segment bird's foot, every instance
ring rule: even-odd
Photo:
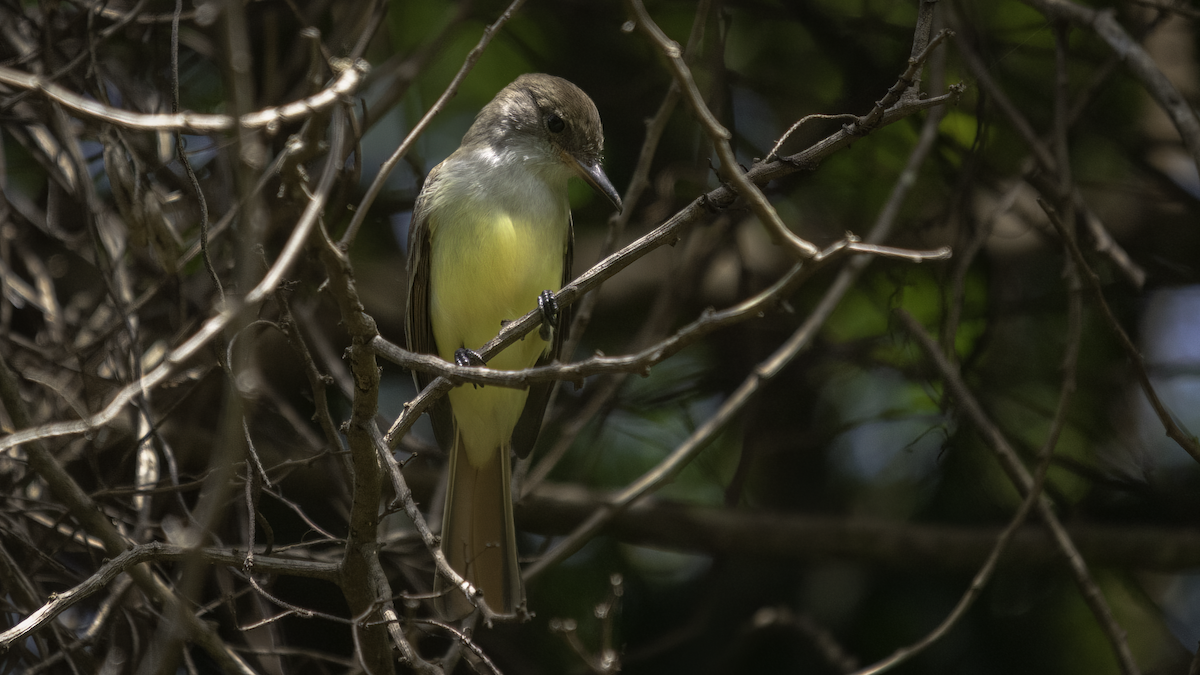
[[[557,327],[560,309],[554,294],[551,290],[545,290],[539,294],[537,302],[540,313],[541,312],[543,320],[539,330],[540,337],[547,342],[551,341],[553,334],[553,330]]]
[[[486,367],[485,363],[479,354],[473,350],[465,348],[460,348],[455,352],[454,359],[456,365],[462,367]],[[473,384],[473,387],[477,389],[481,385]]]
[[[465,348],[461,348],[456,351],[454,356],[455,364],[461,367],[485,367],[486,364],[477,352],[473,350]]]

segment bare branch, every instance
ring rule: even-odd
[[[372,427],[371,432],[379,454],[391,480],[395,494],[393,505],[399,503],[413,524],[434,561],[436,572],[458,589],[477,607],[485,622],[492,622],[501,616],[488,606],[481,591],[460,575],[450,566],[439,545],[439,539],[432,532],[418,506],[398,464],[377,428]]]
[[[710,191],[682,209],[660,226],[594,266],[556,293],[556,300],[562,307],[570,304],[654,249],[674,242],[681,231],[697,222],[712,208],[726,208],[736,196],[730,188],[723,186]],[[749,180],[764,184],[770,180],[799,171],[803,167],[810,167],[852,142],[855,137],[843,129],[797,154],[772,162],[760,163],[745,174]],[[420,415],[426,411],[432,402],[449,391],[454,385],[446,378],[438,378],[407,405],[399,418],[393,422],[385,437],[388,448],[395,448]],[[542,320],[541,312],[534,311],[506,324],[497,337],[477,351],[485,361],[536,328]],[[876,236],[874,229],[864,245],[847,240],[843,242],[845,248],[867,252],[888,252],[911,259],[942,259],[950,255],[949,248],[929,252],[907,251],[877,246],[884,235]],[[886,125],[925,109],[938,106],[953,99],[962,89],[954,89],[951,94],[923,99],[915,103],[896,106],[885,112],[880,125]],[[835,245],[823,253],[818,252],[818,258],[835,254],[839,247]]]
[[[371,344],[375,351],[397,365],[446,378],[454,385],[468,383],[526,389],[533,383],[562,380],[580,383],[587,377],[600,374],[629,373],[647,375],[652,367],[716,330],[759,317],[776,306],[786,298],[821,265],[815,264],[807,267],[797,264],[767,289],[727,309],[715,313],[710,309],[666,339],[633,354],[613,357],[597,355],[579,361],[518,370],[496,370],[485,367],[466,367],[452,364],[432,355],[420,354],[403,349],[379,336],[373,338]],[[818,263],[830,263],[848,253],[868,253],[917,262],[948,259],[948,249],[929,251],[912,251],[862,244],[852,240],[841,240],[815,256]]]
[[[965,414],[970,418],[993,451],[1013,483],[1023,496],[1030,495],[1036,482],[1001,432],[990,420],[963,381],[956,368],[947,359],[919,322],[906,312],[898,309],[898,315],[938,371]],[[1125,632],[1116,622],[1108,605],[1088,570],[1087,565],[1068,533],[1059,520],[1052,503],[1042,494],[1037,504],[1040,517],[1051,531],[1056,544],[1066,559],[1084,598],[1106,635],[1125,674],[1139,673],[1125,637]]]
[[[640,0],[629,0],[629,5],[637,18],[637,24],[654,42],[666,57],[681,91],[709,136],[720,158],[725,178],[733,183],[739,193],[750,205],[753,211],[768,228],[777,242],[790,249],[790,254],[799,259],[815,258],[819,251],[816,246],[791,232],[784,223],[758,187],[741,171],[729,143],[732,134],[720,124],[708,109],[692,77],[690,70],[682,57],[682,52],[678,44],[668,38],[651,18]]]
[[[1098,277],[1088,264],[1074,239],[1066,232],[1062,219],[1047,205],[1042,203],[1052,223],[1062,236],[1064,242],[1087,283],[1088,287],[1100,308],[1107,324],[1114,334],[1133,367],[1134,373],[1153,410],[1166,431],[1166,435],[1172,439],[1194,459],[1200,463],[1200,442],[1195,435],[1182,428],[1174,416],[1160,399],[1150,379],[1143,356],[1114,315],[1105,298]]]
[[[36,92],[76,113],[121,127],[151,131],[169,130],[203,132],[226,131],[238,126],[249,129],[264,129],[271,133],[284,123],[299,120],[334,106],[345,96],[354,92],[369,69],[365,61],[360,60],[352,62],[335,62],[331,65],[341,71],[327,89],[299,101],[246,114],[237,120],[230,116],[186,112],[174,114],[143,114],[110,107],[70,91],[39,76],[21,72],[5,66],[0,66],[0,83]]]
[[[946,39],[954,35],[953,31],[943,30],[936,35],[914,56],[910,58],[907,68],[898,80],[881,100],[877,101],[873,109],[865,116],[860,118],[850,125],[848,131],[853,135],[862,135],[873,130],[883,118],[885,112],[899,102],[906,91],[913,87],[919,72],[934,50]]]
[[[412,129],[400,145],[383,164],[369,188],[360,201],[351,220],[339,244],[344,250],[354,241],[367,213],[385,184],[387,178],[398,163],[402,160],[435,117],[456,93],[461,82],[472,69],[494,36],[520,7],[524,4],[525,0],[514,0],[494,23],[486,27],[478,43],[468,54],[459,70],[438,99]]]
[[[1039,523],[1028,523],[1015,529],[999,554],[996,546],[1009,527],[905,522],[879,518],[701,506],[650,494],[614,517],[604,531],[620,542],[698,554],[809,563],[847,561],[899,572],[934,570],[958,575],[979,572],[993,554],[1001,556],[1005,566],[1022,570],[1050,570],[1060,568],[1063,561],[1050,533]],[[1150,527],[1139,524],[1123,525],[1076,523],[1064,526],[1083,557],[1099,566],[1123,567],[1165,573],[1183,572],[1200,564],[1200,533],[1186,527]],[[516,504],[517,521],[524,530],[553,538],[570,532],[597,511],[612,505],[616,492],[592,490],[577,485],[546,482]],[[432,490],[433,475],[421,479],[421,488]]]
[[[551,565],[574,553],[596,534],[613,516],[669,481],[691,461],[728,422],[734,418],[765,383],[772,379],[798,354],[809,345],[818,328],[826,321],[859,274],[870,262],[871,256],[862,256],[852,260],[844,267],[808,318],[792,336],[767,359],[760,364],[722,404],[720,408],[659,464],[618,493],[607,508],[600,509],[549,552],[525,569],[524,578],[531,579]],[[921,136],[868,237],[868,243],[875,244],[886,239],[898,217],[900,205],[915,182],[917,170],[932,149],[941,115],[936,112],[927,119]]]
[[[1200,171],[1200,119],[1190,105],[1139,43],[1135,41],[1117,21],[1113,9],[1095,10],[1067,0],[1022,0],[1045,14],[1090,28],[1095,31],[1124,62],[1132,73],[1142,84],[1173,122],[1196,167]]]
[[[998,538],[990,554],[955,607],[936,628],[916,643],[898,650],[891,656],[870,667],[857,671],[855,675],[872,675],[888,671],[913,657],[943,637],[964,615],[981,593],[994,571],[1000,558],[1040,497],[1061,431],[1066,423],[1066,414],[1075,389],[1082,329],[1082,313],[1078,277],[1073,263],[1068,259],[1065,272],[1070,289],[1068,315],[1068,337],[1064,362],[1063,382],[1055,416],[1047,435],[1033,484],[1011,521]],[[1056,44],[1058,48],[1059,95],[1056,108],[1058,144],[1060,163],[1066,165],[1067,147],[1067,86],[1064,36],[1060,33]],[[1063,175],[1066,191],[1070,191],[1070,172]],[[953,341],[944,345],[944,353],[953,354]]]
[[[52,594],[47,603],[14,626],[0,634],[0,648],[5,648],[40,629],[66,610],[106,587],[122,574],[143,563],[179,561],[198,555],[208,564],[238,568],[243,562],[242,554],[235,550],[221,549],[191,549],[182,546],[153,542],[132,547],[101,565],[88,579],[69,590]],[[255,558],[255,566],[260,572],[298,576],[333,582],[339,577],[336,564],[260,555]]]
[[[297,259],[330,194],[340,163],[331,152],[318,186],[291,234],[284,249],[269,271],[239,303],[230,305],[204,323],[201,328],[167,355],[159,366],[119,390],[100,411],[85,419],[76,421],[51,423],[13,433],[0,439],[0,451],[31,442],[59,436],[85,433],[108,424],[142,391],[155,388],[221,333],[240,315],[251,311],[278,287],[284,276]],[[342,133],[335,123],[335,139]]]
[[[1033,158],[1047,173],[1054,174],[1058,172],[1059,161],[1054,158],[1050,149],[1037,134],[1032,125],[995,79],[982,60],[965,38],[955,33],[956,47],[980,87],[1001,110],[1032,152]],[[1106,254],[1136,287],[1140,287],[1144,284],[1146,273],[1113,238],[1093,209],[1089,207],[1077,186],[1072,185],[1071,194],[1077,210],[1082,213],[1089,232],[1094,240],[1096,250]],[[1029,175],[1032,170],[1032,162],[1024,174]]]
[[[128,542],[112,523],[71,477],[59,462],[43,445],[40,438],[23,441],[28,457],[29,465],[47,484],[87,532],[101,539],[107,553],[115,556],[126,550]],[[249,666],[223,642],[212,628],[202,622],[191,613],[183,610],[182,603],[165,581],[146,567],[136,566],[130,569],[130,573],[139,586],[180,618],[182,630],[199,644],[227,671],[248,674],[254,673]],[[4,359],[0,355],[0,398],[12,419],[20,426],[28,425],[29,418],[17,389],[16,379]]]

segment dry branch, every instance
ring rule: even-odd
[[[282,106],[272,107],[246,114],[237,119],[231,116],[184,112],[172,114],[147,114],[113,108],[73,92],[40,76],[25,73],[0,65],[0,83],[20,89],[37,92],[49,99],[82,116],[121,127],[149,131],[215,132],[231,130],[238,127],[246,129],[264,129],[270,134],[286,123],[304,119],[334,106],[346,96],[355,92],[370,67],[364,60],[350,62],[336,61],[330,64],[339,74],[327,88],[316,94]]]

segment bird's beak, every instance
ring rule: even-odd
[[[606,197],[619,213],[622,209],[622,203],[619,195],[604,172],[598,161],[592,162],[586,162],[574,157],[571,157],[577,169],[579,176],[589,184],[592,188]]]

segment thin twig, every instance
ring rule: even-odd
[[[1035,484],[1034,479],[1000,430],[989,418],[961,377],[956,367],[942,354],[941,350],[917,320],[903,310],[898,310],[897,315],[935,366],[961,409],[974,424],[995,454],[1014,485],[1023,496],[1029,495]],[[1125,631],[1117,624],[1107,603],[1092,577],[1084,560],[1059,519],[1050,500],[1043,494],[1037,500],[1039,516],[1050,530],[1057,546],[1066,559],[1082,595],[1107,637],[1123,672],[1132,675],[1139,672],[1125,637]]]
[[[1172,121],[1195,165],[1200,171],[1200,118],[1190,104],[1166,76],[1142,46],[1120,25],[1112,9],[1096,10],[1065,0],[1022,0],[1027,4],[1050,16],[1090,28],[1112,49]]]
[[[898,650],[887,658],[867,668],[858,671],[853,675],[874,675],[890,670],[913,657],[940,639],[958,623],[979,596],[990,579],[1002,555],[1040,497],[1061,431],[1065,425],[1070,401],[1076,387],[1076,377],[1082,332],[1082,320],[1078,281],[1074,265],[1068,258],[1065,268],[1069,292],[1067,344],[1063,367],[1064,373],[1057,410],[1044,444],[1032,487],[1009,524],[997,539],[990,554],[955,607],[936,628],[916,643]],[[1060,85],[1057,111],[1065,121],[1066,109],[1065,61],[1059,60]],[[1063,135],[1062,156],[1066,154],[1065,134],[1067,126],[1064,121],[1058,126]],[[951,338],[945,342],[943,353],[952,355],[954,342]]]
[[[838,120],[855,121],[859,119],[858,116],[848,113],[841,114],[811,114],[804,117],[797,121],[786,131],[781,136],[765,157],[765,161],[772,161],[778,158],[778,152],[782,146],[794,132],[807,122],[814,120]]]
[[[638,27],[646,33],[665,56],[678,85],[712,142],[720,158],[724,177],[733,184],[738,194],[749,203],[754,213],[768,229],[777,242],[785,246],[791,255],[799,259],[811,259],[819,253],[819,249],[787,228],[778,214],[754,182],[748,178],[739,166],[729,143],[732,134],[718,122],[706,105],[685,62],[679,45],[668,38],[648,14],[641,0],[628,0],[628,4],[636,17]]]
[[[104,105],[51,82],[40,76],[26,73],[0,65],[0,83],[36,92],[76,113],[121,127],[151,131],[181,131],[208,132],[229,130],[239,126],[248,129],[265,129],[270,133],[286,123],[304,118],[335,105],[345,96],[355,92],[370,67],[364,60],[331,64],[341,71],[328,87],[315,95],[281,106],[271,107],[245,114],[236,120],[233,116],[186,112],[171,114],[143,114]]]
[[[25,447],[30,468],[40,476],[86,532],[101,539],[105,549],[110,555],[118,556],[128,548],[128,542],[109,519],[87,495],[56,458],[44,446],[37,434],[22,442]],[[189,612],[184,611],[180,599],[164,580],[147,567],[135,566],[128,571],[142,589],[165,606],[166,610],[180,616],[180,628],[210,654],[225,671],[253,675],[253,670],[223,642],[213,629]],[[29,424],[29,417],[16,383],[16,378],[0,354],[0,398],[14,423],[21,428]],[[18,432],[5,437],[5,442],[22,433]]]
[[[979,86],[998,107],[1030,150],[1036,163],[1048,174],[1057,175],[1058,164],[1049,147],[1043,142],[1019,107],[1015,104],[993,76],[961,31],[954,35],[957,50]],[[1132,260],[1126,251],[1115,241],[1098,216],[1087,204],[1082,192],[1074,185],[1071,194],[1077,209],[1084,216],[1085,222],[1094,241],[1096,250],[1106,254],[1136,287],[1141,287],[1144,283],[1146,275],[1144,270]],[[1083,99],[1072,107],[1070,119],[1075,121],[1083,107]],[[952,8],[949,15],[954,22],[960,21]],[[1034,170],[1031,166],[1021,173],[1028,175]]]
[[[224,305],[225,299],[224,290],[219,276],[213,264],[208,247],[209,214],[207,202],[197,176],[191,163],[187,156],[183,133],[175,133],[176,154],[185,171],[196,197],[200,213],[199,234],[200,251],[206,268],[217,292],[220,306]],[[179,46],[179,23],[182,12],[183,0],[176,0],[175,10],[171,22],[171,83],[172,91],[171,112],[177,115],[180,111]]]
[[[244,559],[243,554],[231,549],[194,549],[182,546],[153,542],[132,547],[105,562],[88,578],[69,590],[52,594],[47,603],[14,626],[0,634],[0,647],[6,647],[37,631],[66,610],[106,587],[121,575],[144,563],[180,561],[197,554],[208,564],[238,568]],[[271,574],[284,574],[332,582],[337,580],[337,568],[336,564],[291,559],[272,556],[257,556],[255,564],[259,571]]]
[[[448,624],[432,619],[421,619],[414,622],[418,624],[433,626],[447,633],[460,644],[468,649],[486,666],[488,670],[496,675],[502,675],[500,670],[497,667],[475,643],[469,637]]]
[[[372,338],[371,346],[380,355],[401,366],[440,376],[407,405],[401,416],[388,432],[387,447],[394,447],[414,421],[440,396],[454,386],[465,383],[527,389],[533,383],[563,380],[579,382],[591,375],[610,373],[647,373],[651,367],[712,331],[755,317],[778,302],[818,268],[850,253],[886,254],[913,262],[943,260],[949,258],[949,250],[915,251],[865,244],[852,240],[841,240],[816,255],[809,267],[798,264],[764,291],[722,312],[706,311],[698,318],[671,336],[634,354],[613,357],[595,356],[573,363],[557,364],[512,371],[478,367],[457,366],[434,356],[410,352],[379,336]],[[535,311],[507,325],[496,338],[478,351],[485,360],[510,342],[509,337],[527,322],[531,331],[541,316]]]
[[[1107,323],[1133,366],[1134,375],[1165,430],[1166,434],[1198,462],[1200,462],[1200,442],[1197,437],[1180,426],[1176,419],[1159,397],[1150,379],[1144,357],[1112,312],[1104,296],[1099,277],[1090,267],[1074,239],[1067,235],[1062,221],[1051,208],[1043,204],[1052,223],[1059,232],[1080,270]]]
[[[634,214],[645,191],[650,185],[649,174],[661,140],[680,97],[679,84],[673,81],[653,117],[646,121],[646,133],[631,177],[622,199],[623,209],[610,217],[604,239],[596,260],[603,260],[613,253]],[[533,458],[518,463],[517,482],[525,493],[543,479],[562,458],[574,437],[584,426],[584,419],[577,418],[564,432],[549,451],[541,457],[538,464],[527,478],[525,474]],[[583,296],[573,309],[574,317],[567,333],[561,353],[564,359],[572,358],[586,331],[600,298],[599,288]],[[711,4],[706,0],[698,2],[684,55],[689,61],[700,41]],[[615,382],[607,381],[604,390],[610,396],[619,388]],[[552,410],[561,388],[555,388],[547,407]],[[597,411],[605,402],[601,398],[593,398],[590,408]]]
[[[713,208],[725,208],[735,199],[732,188],[721,186],[699,197],[657,228],[597,264],[560,290],[555,297],[561,307],[570,304],[634,262],[660,246],[674,242],[681,231],[697,222]],[[854,141],[855,137],[842,129],[805,150],[777,161],[760,163],[747,172],[747,177],[758,183],[764,183],[814,165]],[[406,404],[405,409],[389,429],[385,438],[389,448],[395,448],[418,417],[440,396],[444,395],[454,385],[445,378],[437,378],[417,396]],[[819,251],[817,261],[837,254],[841,247],[857,252],[887,254],[910,260],[941,259],[950,256],[949,248],[929,252],[911,251],[878,246],[874,229],[866,243],[844,240],[824,251]],[[495,338],[477,351],[485,361],[539,326],[542,319],[541,314],[535,310],[505,325]],[[936,107],[956,99],[962,88],[951,87],[951,93],[893,107],[886,112],[880,126],[890,124],[920,111]]]
[[[82,434],[110,423],[140,392],[156,387],[205,348],[209,341],[219,336],[238,317],[253,310],[270,294],[274,292],[299,256],[312,229],[323,210],[339,166],[331,151],[320,181],[279,256],[266,275],[246,295],[240,303],[232,304],[205,322],[199,330],[165,356],[160,364],[137,380],[121,388],[100,411],[81,420],[51,423],[21,430],[0,438],[0,451],[33,441],[64,435]],[[334,124],[334,134],[331,146],[339,147],[343,132],[338,124]],[[335,120],[342,113],[335,108]]]
[[[479,610],[486,623],[501,617],[489,607],[480,591],[450,566],[440,547],[438,537],[434,535],[418,506],[398,464],[385,442],[378,429],[372,426],[372,436],[381,460],[391,480],[395,496],[392,505],[400,504],[411,521],[433,559],[437,573],[464,594]]]
[[[914,48],[922,41],[928,41],[916,54],[911,56],[906,69],[881,100],[877,102],[870,112],[850,125],[848,131],[854,135],[860,135],[875,129],[883,117],[885,112],[901,100],[905,93],[911,90],[917,80],[920,70],[933,52],[945,39],[954,35],[953,31],[944,29],[931,38],[927,35],[922,36],[918,41],[914,42]]]
[[[661,487],[686,466],[728,422],[732,420],[758,391],[810,344],[812,339],[871,260],[873,256],[858,256],[846,264],[810,316],[790,338],[766,360],[761,363],[723,403],[718,410],[654,468],[615,495],[610,505],[597,511],[549,552],[525,569],[524,578],[530,579],[576,551],[589,540],[615,515],[643,496]],[[876,245],[887,238],[898,217],[900,206],[915,183],[917,170],[931,151],[936,139],[936,127],[941,118],[939,110],[931,116],[868,237],[869,244]],[[817,260],[834,257],[840,247],[836,244],[825,252],[818,251]]]
[[[855,671],[852,675],[876,675],[890,670],[914,657],[945,636],[966,613],[978,598],[991,578],[1001,557],[1024,522],[1038,497],[1040,497],[1046,471],[1050,464],[1048,455],[1040,466],[1034,487],[1024,499],[1016,513],[996,540],[988,557],[983,566],[977,572],[967,590],[953,609],[939,625],[917,642],[898,650],[886,658],[868,667]]]
[[[379,171],[359,203],[351,220],[338,244],[343,250],[347,250],[356,237],[368,211],[382,189],[390,173],[409,151],[433,119],[456,93],[462,81],[472,69],[494,36],[523,4],[525,0],[514,0],[494,23],[486,27],[478,43],[468,54],[459,70],[438,99],[412,129],[401,144],[381,166]]]

